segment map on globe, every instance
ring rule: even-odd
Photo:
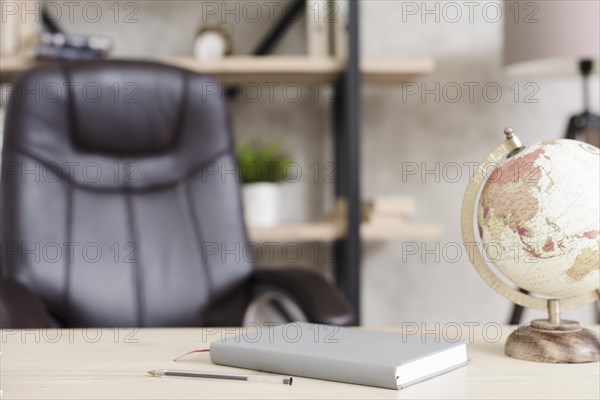
[[[490,172],[481,194],[478,216],[479,231],[488,261],[496,266],[500,272],[518,286],[531,292],[557,298],[564,298],[600,289],[600,180],[600,150],[593,146],[573,140],[556,140],[537,143],[526,147],[510,157],[501,165],[490,166]]]

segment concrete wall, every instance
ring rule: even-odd
[[[525,143],[563,136],[568,116],[582,109],[579,79],[571,77],[511,77],[506,75],[501,66],[502,23],[496,16],[498,2],[477,2],[472,9],[460,1],[456,10],[445,8],[445,2],[427,2],[426,6],[433,14],[423,13],[424,2],[362,1],[362,55],[366,58],[433,56],[437,62],[436,72],[404,87],[419,91],[409,96],[402,85],[363,87],[362,185],[365,197],[383,194],[402,193],[414,195],[419,199],[419,217],[443,222],[446,234],[437,242],[414,242],[422,249],[448,248],[460,243],[459,211],[469,169],[465,164],[479,161],[503,140],[502,129],[510,124]],[[362,308],[365,324],[374,326],[395,325],[409,321],[472,322],[507,321],[511,306],[482,282],[464,255],[453,262],[454,254],[428,255],[423,252],[409,257],[400,241],[365,243],[363,261]],[[250,2],[143,1],[135,3],[140,10],[121,2],[121,13],[115,23],[113,10],[107,9],[113,2],[102,3],[104,16],[96,23],[85,21],[80,10],[71,23],[63,16],[61,21],[71,32],[104,34],[114,37],[117,56],[190,55],[195,31],[201,23],[208,3],[217,7],[218,15],[208,16],[209,21],[224,21],[232,25],[236,54],[248,54],[269,27],[272,19],[265,3]],[[302,86],[302,97],[296,102],[287,101],[282,90],[277,90],[273,102],[265,94],[259,102],[235,101],[232,106],[236,134],[241,137],[279,138],[303,168],[303,180],[287,187],[288,220],[298,220],[322,217],[331,207],[333,184],[315,178],[310,166],[317,162],[321,172],[331,159],[330,104],[326,99],[329,89],[326,85],[318,88]],[[301,54],[305,51],[304,22],[299,20],[276,50],[278,54]],[[592,309],[590,305],[567,315],[585,322],[592,322]],[[403,172],[416,164],[422,170],[439,170],[438,174],[404,177]],[[592,79],[593,109],[598,110],[598,80]],[[259,6],[264,15],[256,21],[249,3]],[[124,23],[125,15],[134,11],[136,23]],[[282,10],[284,2],[274,4],[274,16]],[[327,270],[331,265],[326,261],[317,267]],[[460,166],[461,179],[455,178],[456,166]],[[540,315],[528,310],[525,317]],[[308,264],[312,256],[305,255]]]

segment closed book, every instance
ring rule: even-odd
[[[400,389],[407,386],[455,369],[468,363],[466,343],[461,341],[453,342],[445,341],[433,336],[422,337],[413,335],[373,332],[355,328],[341,328],[333,326],[304,323],[294,323],[275,327],[266,327],[234,337],[230,336],[211,343],[210,349],[211,361],[216,364],[297,376],[393,389]]]
[[[396,216],[410,216],[415,214],[417,207],[417,202],[414,197],[399,195],[394,195],[390,196],[385,196],[377,197],[364,203],[367,214],[391,215]]]

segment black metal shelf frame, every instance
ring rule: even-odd
[[[335,242],[335,277],[338,285],[350,302],[356,314],[357,321],[360,325],[360,285],[362,245],[360,234],[360,136],[361,118],[361,86],[359,33],[359,16],[360,0],[351,0],[349,4],[348,37],[348,58],[346,68],[335,83],[335,99],[332,116],[335,143],[333,156],[337,172],[335,190],[336,198],[345,200],[347,207],[347,231],[345,237]],[[306,0],[295,0],[288,10],[273,26],[252,54],[257,56],[269,54],[276,44],[291,25],[306,8]]]

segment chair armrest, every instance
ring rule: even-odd
[[[41,300],[26,287],[14,280],[0,279],[0,328],[5,329],[47,328],[54,326],[52,319]]]
[[[321,275],[308,271],[296,269],[287,270],[259,270],[254,272],[251,281],[253,289],[257,287],[279,291],[284,293],[297,303],[310,322],[343,326],[355,324],[355,315],[350,305],[340,290],[325,280]]]

